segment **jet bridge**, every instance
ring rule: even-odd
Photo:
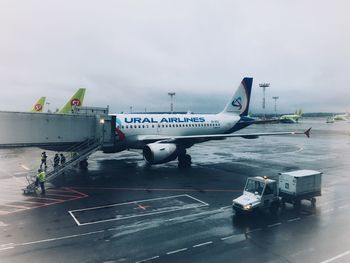
[[[10,112],[0,111],[0,121],[1,125],[0,136],[0,148],[9,147],[39,147],[56,150],[63,149],[86,140],[96,141],[100,141],[101,146],[113,147],[115,143],[114,129],[115,127],[115,116],[108,116],[108,108],[97,108],[81,107],[79,110],[77,109],[71,114],[38,113],[24,112]]]

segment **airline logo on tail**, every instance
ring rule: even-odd
[[[46,98],[47,97],[41,97],[33,106],[30,111],[31,112],[42,112],[43,110]]]
[[[42,105],[41,104],[37,104],[34,106],[34,110],[37,112],[41,112],[43,109]]]
[[[225,108],[223,112],[240,114],[238,115],[242,116],[247,116],[248,114],[250,98],[253,78],[244,78],[240,84],[234,95],[230,101]]]
[[[73,107],[78,106],[82,106],[83,104],[84,97],[85,93],[85,88],[80,88],[71,98],[58,112],[59,113],[64,114],[71,113],[73,109]]]
[[[239,97],[238,98],[233,100],[232,105],[233,106],[238,108],[238,110],[241,110],[242,108],[242,102],[241,104],[242,99],[243,98]]]

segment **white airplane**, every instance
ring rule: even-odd
[[[195,144],[205,142],[211,140],[219,140],[231,137],[241,137],[249,139],[254,139],[260,136],[283,135],[305,134],[308,138],[311,128],[304,132],[279,132],[265,133],[235,134],[235,132],[257,122],[261,122],[247,116],[249,109],[250,97],[253,79],[251,78],[244,78],[233,96],[229,101],[223,111],[217,114],[113,114],[116,118],[116,146],[111,149],[103,149],[104,152],[117,152],[129,149],[143,149],[143,155],[146,162],[151,165],[169,162],[177,158],[179,162],[179,167],[186,167],[191,165],[191,156],[186,154],[186,150]]]
[[[332,118],[336,121],[345,121],[350,120],[350,113],[348,112],[347,112],[344,114],[336,115]]]

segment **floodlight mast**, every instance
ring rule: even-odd
[[[280,98],[278,96],[274,96],[272,97],[275,101],[274,108],[275,113],[275,117],[277,117],[277,100]]]
[[[170,110],[172,114],[173,112],[173,97],[177,94],[174,92],[168,92],[168,94],[171,98]]]
[[[259,86],[262,87],[263,91],[263,96],[262,105],[264,117],[265,120],[266,118],[266,110],[265,112],[266,106],[266,100],[265,98],[266,88],[270,86],[270,83],[260,83]]]

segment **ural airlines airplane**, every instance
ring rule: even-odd
[[[231,137],[241,137],[249,139],[254,139],[260,136],[285,135],[304,134],[309,138],[310,129],[304,132],[282,132],[264,133],[236,134],[237,131],[257,122],[261,122],[247,116],[248,114],[253,78],[244,78],[236,91],[223,110],[223,111],[217,114],[115,114],[116,118],[116,132],[117,140],[116,147],[112,150],[104,149],[105,152],[117,152],[129,149],[143,149],[143,155],[146,162],[151,165],[165,163],[176,159],[177,158],[179,162],[179,167],[186,167],[191,165],[191,156],[186,153],[186,149],[190,148],[195,144],[213,140],[220,140]]]

